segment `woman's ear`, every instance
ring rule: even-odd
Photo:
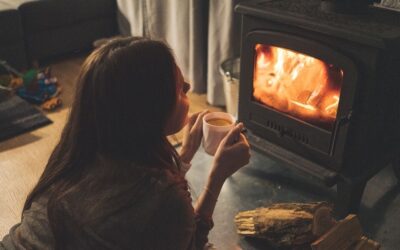
[[[191,85],[185,81],[183,85],[183,92],[185,93],[189,92],[189,91],[191,87]]]

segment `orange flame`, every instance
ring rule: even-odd
[[[339,101],[340,91],[343,80],[343,70],[322,61],[313,57],[282,48],[272,46],[257,44],[255,47],[256,52],[253,84],[254,90],[253,95],[256,100],[268,106],[315,124],[328,123],[329,127],[332,126],[336,118]]]

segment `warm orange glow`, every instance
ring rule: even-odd
[[[256,100],[266,105],[281,111],[310,122],[318,124],[325,123],[332,125],[336,118],[339,101],[340,91],[343,79],[343,71],[318,59],[306,55],[282,48],[265,45],[257,44],[255,48],[256,53],[253,84],[254,90],[253,95]]]

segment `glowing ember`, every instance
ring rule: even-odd
[[[253,95],[256,100],[266,105],[281,111],[313,123],[328,123],[332,125],[336,118],[339,101],[340,91],[343,79],[343,71],[333,65],[329,65],[318,59],[286,49],[265,45],[257,44],[255,48],[256,52],[253,84],[254,90]]]

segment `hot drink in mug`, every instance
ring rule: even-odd
[[[223,112],[214,112],[206,114],[203,118],[203,146],[206,152],[211,155],[214,155],[221,141],[225,136],[235,125],[235,118],[231,114]]]

